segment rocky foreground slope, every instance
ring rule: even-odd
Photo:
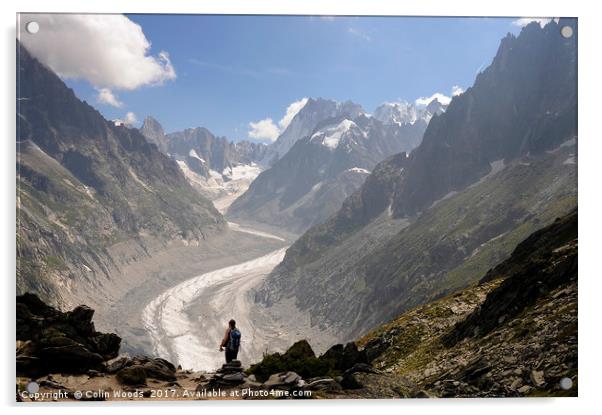
[[[501,396],[577,396],[577,212],[575,211],[533,234],[517,246],[510,257],[485,275],[479,284],[408,312],[377,330],[363,337],[359,342],[376,368],[405,377],[431,396],[450,397]],[[564,391],[560,386],[560,380],[568,377],[574,386]]]
[[[65,392],[57,400],[82,399],[192,399],[351,398],[471,397],[577,396],[577,211],[572,212],[530,236],[517,246],[510,257],[488,272],[478,284],[407,312],[364,336],[356,342],[334,346],[318,357],[305,340],[299,341],[285,352],[265,355],[263,360],[244,370],[238,360],[225,365],[215,373],[193,372],[178,368],[163,359],[144,357],[117,356],[119,337],[95,332],[91,319],[93,312],[83,305],[68,313],[61,313],[45,305],[36,296],[26,295],[17,297],[17,400],[31,400],[26,391],[28,382],[35,379],[42,392]],[[78,391],[104,391],[100,394],[77,395]]]

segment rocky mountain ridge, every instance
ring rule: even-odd
[[[423,119],[403,123],[385,122],[361,113],[353,119],[349,114],[323,120],[305,137],[298,139],[289,151],[256,179],[245,193],[233,203],[228,212],[229,216],[235,218],[250,219],[287,228],[295,232],[303,231],[310,226],[323,222],[340,208],[342,201],[360,187],[377,163],[390,155],[404,151],[410,151],[420,140],[428,123]]]
[[[475,282],[487,269],[503,259],[520,240],[576,207],[576,137],[575,40],[559,36],[559,24],[575,24],[571,20],[551,23],[543,28],[536,24],[528,25],[518,37],[505,37],[491,66],[478,76],[474,86],[454,99],[445,113],[430,120],[422,144],[408,155],[398,155],[379,164],[360,189],[344,201],[340,210],[321,225],[312,227],[288,249],[285,258],[257,293],[256,300],[269,306],[292,298],[300,309],[310,311],[314,323],[339,332],[341,339],[352,338],[408,309],[427,302]]]
[[[232,201],[246,190],[250,184],[264,168],[260,163],[265,157],[268,147],[264,144],[247,141],[231,142],[225,137],[217,137],[205,128],[199,127],[166,134],[158,121],[149,116],[145,118],[140,131],[149,141],[157,145],[160,150],[175,160],[192,186],[204,196],[213,201],[219,211],[223,211]]]
[[[183,158],[187,161],[190,156],[194,158],[202,164],[202,170],[196,171],[201,174],[207,175],[206,170],[212,170],[221,174],[229,174],[225,172],[237,165],[248,165],[252,163],[258,164],[265,154],[267,150],[267,146],[260,143],[253,143],[248,141],[232,142],[225,137],[216,137],[208,130],[202,127],[198,127],[176,132],[170,133],[166,135],[167,145],[167,153],[176,158]]]
[[[193,243],[204,240],[225,229],[225,221],[208,200],[193,190],[174,161],[160,152],[135,129],[115,125],[86,103],[79,100],[54,73],[31,56],[23,46],[17,44],[17,72],[18,76],[17,107],[17,293],[34,291],[52,304],[64,307],[94,296],[100,304],[110,296],[109,292],[124,282],[118,280],[120,266],[137,258],[147,256],[171,243]]]
[[[419,106],[405,101],[399,102],[387,102],[376,108],[373,117],[385,124],[395,124],[399,125],[408,124],[413,124],[417,122],[421,122],[428,123],[434,115],[440,115],[447,109],[447,105],[441,103],[435,98],[425,106]]]
[[[577,135],[576,36],[568,39],[558,35],[561,25],[576,25],[575,20],[565,19],[558,23],[552,22],[543,28],[533,23],[525,27],[518,36],[509,34],[503,39],[491,64],[482,72],[478,74],[472,87],[453,99],[443,116],[434,118],[424,136],[422,144],[413,152],[410,165],[399,182],[392,208],[395,216],[400,217],[416,214],[452,191],[459,191],[490,172],[492,163],[498,160],[508,161],[525,154],[540,154],[554,148]]]

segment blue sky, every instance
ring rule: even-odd
[[[361,104],[369,112],[385,101],[405,100],[410,101],[439,92],[450,96],[453,85],[468,88],[473,82],[477,71],[490,63],[502,38],[509,32],[518,33],[520,28],[512,18],[349,17],[325,18],[302,16],[244,16],[128,15],[129,19],[140,25],[145,36],[152,45],[148,54],[155,56],[165,50],[175,71],[175,79],[164,80],[160,85],[146,85],[129,90],[116,88],[111,91],[122,105],[118,108],[97,101],[98,89],[85,80],[67,79],[68,85],[74,88],[78,96],[92,104],[109,119],[122,118],[126,112],[134,113],[139,123],[146,115],[152,115],[160,121],[168,133],[190,127],[203,126],[215,133],[235,140],[248,139],[249,123],[271,117],[276,124],[284,115],[288,105],[304,97],[323,97],[342,101],[349,99]]]

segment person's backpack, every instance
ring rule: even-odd
[[[232,350],[238,350],[240,346],[241,334],[241,333],[237,328],[233,328],[235,329],[230,330],[230,334],[228,348]]]

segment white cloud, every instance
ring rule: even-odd
[[[532,17],[524,17],[514,20],[512,23],[513,25],[521,27],[527,26],[529,23],[534,22],[538,22],[540,26],[542,28],[546,25],[551,21],[553,20],[557,21],[558,20],[554,18]]]
[[[250,129],[248,133],[249,137],[259,140],[264,141],[268,141],[273,142],[279,137],[280,131],[278,127],[271,118],[267,118],[256,122],[250,122],[249,125]]]
[[[451,102],[451,98],[441,93],[437,92],[438,93],[435,93],[429,97],[421,97],[415,100],[416,105],[423,106],[427,106],[432,100],[437,99],[442,105],[447,105]]]
[[[427,106],[432,100],[437,99],[442,105],[449,105],[453,97],[460,95],[465,92],[463,88],[457,85],[453,85],[451,89],[451,97],[439,92],[437,92],[427,97],[420,97],[415,100],[415,104],[419,106]]]
[[[294,102],[290,104],[287,108],[285,116],[279,121],[279,126],[281,131],[284,131],[288,126],[296,114],[307,104],[308,98],[305,97],[300,100]]]
[[[131,126],[137,123],[138,121],[135,114],[132,112],[127,112],[126,115],[124,122],[126,125]]]
[[[453,85],[451,90],[452,96],[452,97],[455,96],[462,95],[460,94],[464,93],[464,89],[461,87],[457,85]]]
[[[123,107],[123,102],[120,101],[117,96],[113,94],[111,90],[107,88],[99,88],[98,90],[97,101],[100,103],[110,105],[119,108]]]
[[[123,15],[63,14],[21,14],[20,41],[33,55],[63,78],[85,79],[97,88],[107,88],[113,90],[131,90],[150,85],[157,85],[176,78],[176,73],[167,53],[162,51],[156,56],[149,55],[151,44],[144,34],[141,27]],[[33,20],[39,23],[40,29],[34,36],[24,31],[24,25]]]
[[[118,126],[123,125],[129,127],[133,127],[136,123],[137,125],[138,121],[136,115],[132,112],[127,112],[124,118],[122,119],[117,119],[113,120],[113,123]]]
[[[249,123],[250,129],[248,135],[252,138],[260,140],[275,141],[278,137],[288,126],[292,120],[302,108],[306,105],[308,98],[305,97],[292,103],[287,107],[286,112],[282,119],[276,124],[270,117],[259,121]]]

